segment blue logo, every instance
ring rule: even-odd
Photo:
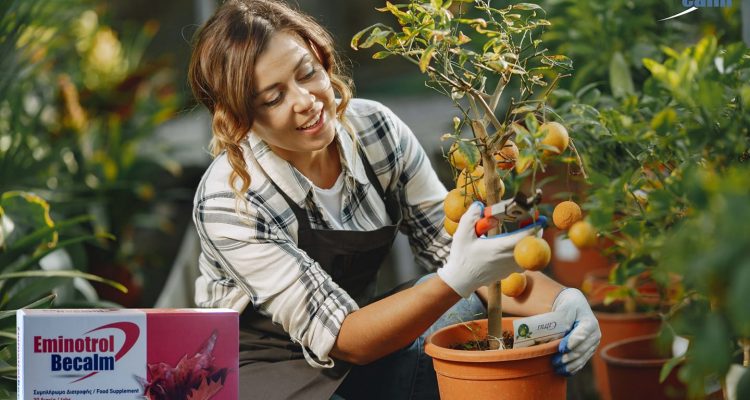
[[[663,21],[673,19],[692,12],[697,10],[700,8],[727,7],[731,7],[733,1],[729,0],[682,0],[682,5],[688,9],[684,11],[669,17],[660,20],[658,21]]]

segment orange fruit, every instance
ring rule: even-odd
[[[444,228],[449,235],[453,236],[458,226],[458,223],[448,218],[444,218]]]
[[[582,211],[578,204],[572,201],[563,201],[556,206],[553,212],[553,221],[556,227],[562,230],[567,230],[575,223],[582,219]]]
[[[494,156],[496,163],[497,168],[501,169],[506,170],[513,168],[517,161],[519,156],[519,150],[516,144],[512,141],[508,140],[500,151],[496,152]]]
[[[568,232],[568,236],[575,246],[579,248],[586,248],[594,246],[596,244],[597,240],[596,232],[593,226],[589,223],[585,221],[578,221],[571,226]]]
[[[457,188],[450,191],[447,195],[444,201],[444,208],[445,216],[455,222],[458,222],[463,214],[465,213],[472,201],[471,197],[461,190]]]
[[[541,125],[540,130],[545,133],[542,144],[554,147],[558,151],[553,151],[545,149],[544,152],[545,157],[555,154],[560,154],[566,150],[569,144],[569,136],[565,127],[557,122],[548,122]]]
[[[522,273],[518,273],[514,272],[504,279],[501,280],[501,290],[503,294],[509,297],[516,297],[520,295],[525,291],[527,284],[527,280],[526,275]]]
[[[548,244],[544,239],[533,236],[529,236],[524,238],[516,244],[513,252],[516,263],[524,269],[534,271],[540,270],[547,266],[551,258],[551,250]]]
[[[486,201],[487,197],[486,196],[486,188],[483,180],[476,183],[476,191],[474,194],[478,197],[480,201]],[[505,186],[503,181],[500,178],[498,181],[498,199],[502,199],[504,195],[505,191]]]
[[[470,165],[469,159],[463,150],[459,149],[458,142],[454,142],[450,148],[449,153],[449,161],[452,166],[459,170],[467,169]],[[477,160],[481,157],[477,148],[472,146],[473,158]]]
[[[529,167],[533,165],[533,158],[529,157],[525,158],[523,158],[518,160],[515,164],[515,169],[518,174],[520,174],[526,171]]]
[[[458,189],[465,190],[469,194],[473,194],[482,182],[484,174],[484,170],[483,166],[479,165],[472,171],[468,171],[467,169],[463,169],[457,178],[456,182],[456,186]]]

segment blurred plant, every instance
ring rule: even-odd
[[[702,8],[699,13],[694,13],[668,21],[658,21],[685,9],[679,1],[647,0],[633,1],[625,0],[578,1],[574,0],[547,0],[540,2],[548,11],[552,25],[545,33],[543,38],[550,48],[571,58],[576,69],[575,77],[564,82],[563,87],[575,92],[592,83],[607,83],[605,91],[619,97],[631,94],[648,78],[649,74],[640,61],[644,58],[658,58],[661,46],[682,47],[706,34],[717,36],[722,43],[739,42],[741,31],[738,3],[732,7]]]
[[[748,321],[732,304],[742,292],[727,289],[743,282],[742,257],[750,256],[744,241],[750,231],[741,225],[742,215],[730,216],[739,198],[747,203],[747,185],[740,183],[741,170],[746,173],[750,150],[750,52],[741,42],[719,47],[716,37],[709,36],[680,52],[664,46],[665,60],[644,59],[643,64],[650,73],[641,92],[626,96],[619,101],[601,93],[591,84],[574,95],[566,91],[557,91],[558,111],[577,132],[578,144],[590,174],[592,187],[585,205],[591,221],[614,244],[610,248],[618,262],[609,279],[621,287],[607,295],[607,302],[623,300],[628,311],[650,306],[664,312],[668,323],[675,323],[677,333],[697,338],[680,376],[694,395],[702,394],[704,378],[712,373],[725,374],[734,348],[730,344],[748,336],[743,327]],[[649,302],[633,283],[644,276],[657,284],[657,297]],[[724,224],[734,217],[739,224]],[[734,193],[741,190],[744,197]]]
[[[80,244],[98,237],[107,238],[111,236],[88,234],[81,230],[81,225],[88,217],[77,217],[55,223],[51,216],[49,205],[45,200],[29,192],[7,192],[0,195],[0,394],[4,398],[10,398],[15,389],[16,367],[16,310],[22,308],[69,307],[111,307],[115,304],[99,301],[92,289],[83,279],[101,282],[119,290],[128,291],[120,284],[76,269],[75,251],[68,251]]]
[[[747,225],[750,212],[747,190],[750,185],[750,164],[725,169],[705,168],[693,165],[685,170],[683,181],[684,194],[691,207],[689,215],[675,227],[659,258],[659,269],[682,276],[686,294],[681,303],[673,309],[669,321],[674,333],[690,339],[686,354],[675,359],[670,365],[683,362],[678,377],[688,384],[691,393],[697,395],[704,393],[703,383],[707,378],[726,375],[732,362],[740,358],[745,367],[750,366],[750,309],[747,304],[750,291],[750,229]],[[750,391],[750,374],[746,369],[741,386],[745,394],[736,398],[746,398]]]
[[[506,189],[502,179],[507,179],[516,191],[523,179],[530,178],[532,193],[541,185],[536,181],[537,171],[544,171],[545,163],[568,148],[568,135],[563,126],[549,127],[544,101],[571,64],[567,57],[549,53],[539,38],[544,27],[549,25],[540,6],[529,3],[521,3],[499,8],[492,8],[488,1],[451,1],[433,0],[394,4],[388,3],[378,11],[390,13],[400,25],[398,31],[384,24],[376,24],[361,31],[352,38],[351,46],[356,49],[378,45],[385,49],[372,55],[377,60],[396,54],[418,66],[427,78],[427,85],[451,99],[462,115],[453,118],[454,132],[443,135],[443,140],[450,140],[454,143],[446,158],[454,168],[458,186],[445,197],[446,230],[450,233],[468,204],[474,199],[492,205],[501,200]],[[489,338],[502,338],[500,282],[496,282],[488,291]],[[549,257],[549,246],[545,243],[537,247],[542,254],[545,246]],[[462,138],[462,132],[471,129],[471,137]],[[499,234],[500,227],[491,229],[488,234]],[[507,107],[499,109],[502,99],[507,100]],[[557,136],[558,141],[550,142],[548,136]],[[491,344],[498,345],[500,340],[490,340]]]
[[[122,42],[114,30],[101,23],[99,14],[88,7],[88,0],[64,3],[37,1],[5,3],[5,17],[13,32],[3,39],[2,46],[9,56],[0,66],[18,81],[8,83],[8,95],[0,99],[0,190],[34,190],[54,202],[58,211],[71,215],[86,214],[95,216],[90,222],[97,233],[112,232],[117,237],[116,241],[99,241],[97,246],[87,246],[95,266],[128,267],[127,275],[142,272],[140,267],[147,264],[165,265],[164,260],[148,261],[159,254],[145,253],[136,242],[138,235],[150,232],[172,232],[173,223],[164,206],[177,198],[189,198],[189,189],[175,188],[175,177],[180,174],[180,165],[169,157],[169,149],[149,141],[157,126],[174,115],[180,101],[174,90],[172,73],[164,62],[143,62],[143,52],[158,28],[157,22],[149,22],[135,30],[124,29]],[[27,171],[22,178],[17,175],[20,170]]]

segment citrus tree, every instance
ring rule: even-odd
[[[536,4],[521,3],[498,8],[490,6],[490,1],[414,1],[403,4],[388,3],[380,10],[396,18],[397,28],[382,24],[373,25],[356,34],[350,44],[355,49],[377,46],[383,50],[373,53],[373,58],[380,59],[395,55],[412,62],[426,76],[426,85],[453,100],[459,114],[453,118],[453,132],[443,134],[443,140],[453,141],[445,159],[451,164],[456,183],[445,199],[445,230],[452,234],[461,216],[472,201],[480,201],[487,205],[495,204],[505,196],[507,185],[516,194],[524,184],[533,193],[544,184],[538,176],[550,159],[562,157],[567,162],[579,162],[579,170],[584,171],[565,126],[555,121],[546,101],[551,91],[572,67],[570,59],[562,55],[552,54],[543,46],[540,37],[545,26],[550,25],[542,8]],[[543,269],[550,260],[550,248],[544,240],[534,237],[519,243],[514,254],[519,265],[531,270]],[[497,282],[490,287],[488,300],[489,338],[502,338],[501,322],[501,283]],[[521,294],[525,285],[525,276],[508,278],[506,294]],[[499,233],[503,227],[499,226],[489,230],[489,235]],[[493,348],[500,346],[500,340],[489,340]]]

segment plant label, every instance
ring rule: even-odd
[[[563,337],[572,325],[568,319],[566,313],[558,311],[541,314],[529,317],[515,319],[513,322],[514,336],[513,348],[522,348],[545,343]]]

